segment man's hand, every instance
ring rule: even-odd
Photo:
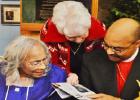
[[[135,99],[133,100],[140,100],[140,96]]]
[[[75,85],[79,83],[78,77],[77,74],[73,73],[71,73],[68,75],[67,82],[68,83],[69,83],[73,85]]]
[[[120,98],[114,97],[113,96],[100,93],[98,94],[94,94],[88,95],[89,98],[93,100],[122,100]]]

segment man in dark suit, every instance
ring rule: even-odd
[[[85,54],[83,59],[83,63],[81,75],[82,82],[81,83],[98,94],[93,95],[95,94],[88,96],[95,100],[122,100],[120,99],[132,100],[138,96],[139,88],[138,84],[137,84],[136,80],[140,80],[140,53],[139,49],[140,43],[140,24],[135,20],[128,18],[121,18],[115,22],[110,26],[104,39],[103,45],[104,49],[105,50],[98,49],[90,53]]]

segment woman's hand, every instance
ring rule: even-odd
[[[79,83],[79,82],[77,74],[73,73],[69,73],[71,74],[68,74],[67,83],[70,83],[71,85],[75,85]]]

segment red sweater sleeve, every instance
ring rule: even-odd
[[[46,43],[51,42],[63,42],[67,41],[64,35],[61,35],[58,31],[56,27],[52,21],[50,20],[52,19],[48,19],[43,26],[40,32],[40,38],[42,41]]]
[[[89,35],[87,39],[88,40],[90,41],[99,39],[103,39],[105,35],[106,31],[105,25],[98,20],[92,17],[91,18],[91,28],[89,30]]]

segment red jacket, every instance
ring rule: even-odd
[[[68,41],[65,37],[64,35],[59,34],[59,32],[58,32],[56,27],[51,20],[52,19],[48,19],[44,25],[40,33],[40,37],[42,41],[46,43],[49,48],[50,51],[52,55],[52,63],[57,65],[61,67],[62,68],[66,69],[66,70],[69,74],[70,70],[70,47]],[[89,30],[89,35],[86,39],[84,43],[84,48],[85,52],[88,52],[92,50],[94,46],[95,42],[96,39],[96,41],[104,38],[105,32],[105,27],[97,20],[92,17],[91,20],[91,28]]]

